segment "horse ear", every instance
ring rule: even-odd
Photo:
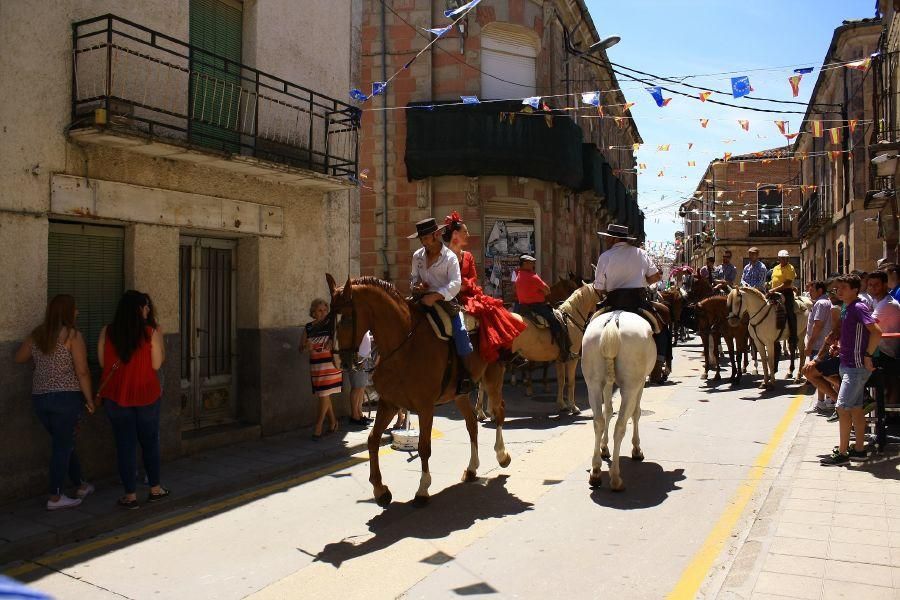
[[[334,292],[337,286],[334,277],[330,273],[326,273],[326,280],[328,285],[330,297],[334,298]]]
[[[347,281],[344,286],[341,294],[343,299],[349,302],[352,298],[352,286],[350,277],[348,277]]]

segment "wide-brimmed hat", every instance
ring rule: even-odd
[[[635,237],[630,236],[629,228],[625,225],[613,224],[609,224],[606,231],[597,231],[598,235],[602,236],[611,237],[628,240],[635,240]]]
[[[416,223],[416,233],[407,236],[407,239],[414,239],[431,234],[446,227],[444,224],[438,225],[434,218],[426,218]]]

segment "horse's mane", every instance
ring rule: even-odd
[[[766,301],[766,296],[761,291],[753,287],[742,287],[738,288],[744,291],[755,295],[761,300]]]
[[[399,292],[395,285],[390,282],[383,280],[373,276],[363,276],[351,280],[351,284],[369,287],[374,287],[383,291],[389,295],[393,299],[403,305],[406,305],[406,301],[402,294]]]
[[[711,296],[704,299],[699,302],[697,306],[704,307],[708,303],[723,302],[727,302],[727,296],[715,295],[716,296]]]

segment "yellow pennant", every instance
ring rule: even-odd
[[[724,161],[729,161],[732,155],[732,153],[731,152],[725,152],[724,155]]]
[[[688,161],[687,165],[690,167],[694,167],[696,166],[696,162],[694,161]]]
[[[624,105],[623,110],[625,111],[629,111],[631,107],[635,105],[635,103],[633,102],[628,102]]]
[[[850,119],[848,122],[849,133],[853,134],[856,128],[858,123],[858,119]]]
[[[709,120],[708,118],[704,119],[700,119],[700,121],[701,127],[706,128],[708,124]]]
[[[701,102],[705,102],[710,96],[712,92],[708,91],[703,91],[699,93],[699,98]]]
[[[641,144],[639,143],[634,143],[632,147],[633,147],[633,151],[636,152],[640,149]]]
[[[741,161],[740,163],[739,161],[739,172],[745,172],[745,162]]]
[[[662,144],[664,145],[660,145],[657,147],[657,151],[669,151],[670,147],[670,144]]]
[[[821,120],[811,120],[810,122],[812,134],[813,136],[818,138],[823,136],[823,125]]]
[[[833,128],[829,129],[830,137],[832,144],[838,145],[841,141],[841,129],[842,128],[838,127]]]

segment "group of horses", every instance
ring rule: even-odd
[[[477,443],[478,423],[468,394],[457,394],[456,383],[460,365],[451,346],[433,333],[422,307],[402,295],[391,283],[372,277],[350,279],[341,287],[327,274],[332,303],[333,349],[336,365],[357,363],[359,347],[366,331],[371,331],[378,343],[380,360],[373,373],[373,383],[379,397],[375,420],[368,438],[370,480],[377,505],[387,508],[393,497],[382,478],[379,462],[380,437],[401,408],[416,413],[419,419],[419,454],[422,471],[414,502],[421,504],[429,500],[431,435],[435,406],[453,401],[463,416],[470,439],[470,459],[461,479],[475,482],[480,464]],[[568,284],[571,291],[558,307],[574,348],[581,348],[582,367],[594,420],[595,444],[589,485],[600,486],[603,459],[610,458],[610,487],[617,491],[624,489],[619,467],[619,451],[629,419],[633,423],[632,460],[643,460],[638,429],[641,395],[656,362],[657,352],[650,323],[639,315],[628,311],[594,312],[599,296],[591,283]],[[718,351],[722,337],[729,341],[733,377],[740,377],[751,342],[761,352],[765,372],[763,387],[773,382],[778,341],[786,336],[785,328],[779,328],[769,298],[750,288],[736,288],[724,297],[697,281],[685,292],[675,289],[661,294],[672,316],[673,328],[693,327],[703,338],[706,371],[714,368],[719,378]],[[574,395],[576,359],[558,362],[559,350],[548,330],[513,312],[511,316],[527,325],[511,346],[512,353],[532,362],[556,362],[558,381],[557,401],[561,409],[577,412]],[[486,394],[495,428],[494,452],[499,465],[505,468],[512,462],[503,440],[505,408],[502,392],[507,365],[504,361],[486,362],[475,352],[470,355],[466,366],[472,378]],[[613,416],[612,401],[614,385],[619,387],[621,401],[613,436],[613,453],[608,449],[608,427]],[[798,298],[798,330],[804,331],[807,301]],[[803,351],[800,341],[801,370]]]

